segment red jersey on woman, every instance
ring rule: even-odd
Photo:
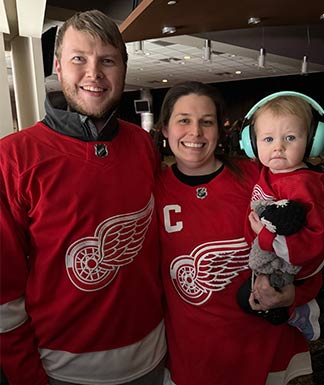
[[[165,170],[158,184],[156,193],[162,254],[162,274],[166,300],[166,327],[169,355],[168,364],[173,382],[177,385],[284,385],[292,378],[311,372],[311,364],[306,340],[297,329],[286,324],[275,326],[265,320],[246,313],[239,306],[236,299],[238,289],[249,277],[251,273],[248,267],[249,245],[244,236],[244,228],[246,213],[250,203],[252,189],[258,177],[258,168],[252,160],[240,161],[241,175],[234,175],[225,165],[210,182],[194,186],[190,186],[180,181],[174,174],[172,167]],[[316,275],[309,284],[308,291],[297,292],[296,300],[305,303],[314,297],[319,288],[320,283]]]

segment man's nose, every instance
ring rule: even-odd
[[[87,77],[92,79],[96,79],[104,77],[103,76],[103,74],[100,63],[96,61],[92,61],[88,63],[87,68]]]

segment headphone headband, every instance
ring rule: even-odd
[[[304,94],[298,92],[290,91],[281,91],[269,95],[265,97],[258,102],[251,108],[247,114],[246,113],[245,119],[250,119],[259,107],[260,107],[270,100],[280,96],[295,96],[299,97],[309,103],[314,109],[318,111],[320,115],[324,115],[324,110],[315,100],[308,96]]]
[[[316,123],[313,135],[310,138],[310,148],[306,155],[308,156],[315,157],[322,153],[324,146],[324,109],[312,98],[304,94],[293,91],[281,91],[268,95],[255,104],[248,112],[245,116],[242,126],[240,138],[240,146],[245,152],[248,157],[253,158],[257,157],[257,149],[255,136],[253,128],[250,123],[251,118],[257,110],[259,108],[267,102],[280,96],[295,96],[307,101],[320,116],[320,121]]]

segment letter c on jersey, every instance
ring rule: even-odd
[[[182,208],[178,205],[169,205],[164,207],[163,211],[164,215],[164,222],[165,230],[169,233],[180,231],[181,231],[183,227],[183,223],[181,221],[175,222],[174,226],[171,223],[171,216],[173,212],[176,213],[180,213]]]

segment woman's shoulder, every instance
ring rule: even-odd
[[[256,159],[244,158],[234,158],[229,162],[231,162],[234,168],[237,172],[239,175],[241,179],[251,179],[256,181],[259,177],[260,171],[261,169],[260,164]]]

